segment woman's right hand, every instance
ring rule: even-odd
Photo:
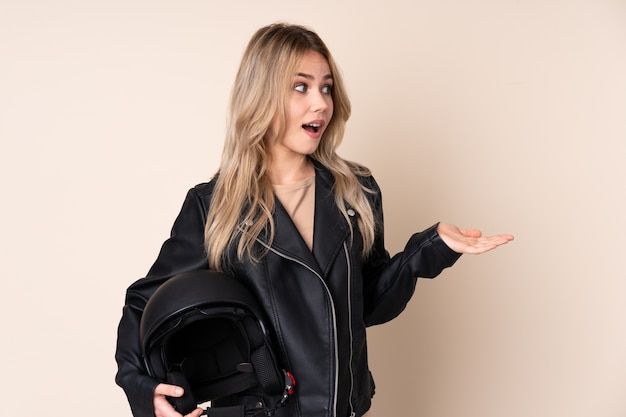
[[[178,386],[161,383],[155,388],[154,392],[153,401],[155,417],[181,417],[181,414],[176,411],[166,398],[169,397],[181,397],[184,393],[184,389]],[[200,407],[185,416],[183,417],[199,417],[203,411]]]

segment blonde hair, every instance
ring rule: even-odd
[[[312,50],[326,57],[333,79],[332,95],[334,112],[317,149],[311,156],[330,170],[335,180],[334,193],[337,204],[352,229],[347,212],[348,205],[360,213],[357,225],[363,237],[363,256],[368,254],[374,242],[375,224],[373,212],[366,193],[371,192],[360,183],[357,176],[370,176],[369,171],[360,165],[346,161],[337,155],[336,150],[342,141],[346,124],[351,112],[351,107],[342,78],[327,47],[316,33],[302,26],[283,24],[273,24],[260,29],[252,37],[244,53],[231,95],[225,142],[205,229],[205,243],[210,267],[222,271],[228,247],[236,244],[238,261],[247,256],[255,260],[264,255],[252,253],[255,240],[266,229],[271,243],[274,235],[274,193],[267,175],[270,157],[264,138],[274,118],[278,117],[280,122],[279,137],[284,132],[287,115],[287,98],[299,64],[304,54]]]

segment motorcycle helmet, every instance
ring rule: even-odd
[[[184,415],[196,408],[200,404],[248,391],[261,392],[263,397],[273,401],[255,405],[266,415],[270,415],[279,407],[283,405],[294,390],[295,382],[291,373],[279,367],[272,349],[268,329],[264,323],[261,309],[251,292],[236,278],[219,272],[207,270],[199,270],[179,274],[169,279],[156,290],[146,304],[140,324],[140,339],[146,368],[152,377],[166,383],[181,386],[186,390],[182,398],[169,398],[177,411]],[[218,409],[206,408],[205,415],[217,415]],[[240,409],[232,415],[243,415],[244,411]],[[219,416],[227,415],[221,410]]]

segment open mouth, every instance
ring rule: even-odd
[[[319,123],[312,123],[308,124],[303,124],[302,127],[306,130],[314,133],[318,133],[319,132],[321,128],[321,124]]]

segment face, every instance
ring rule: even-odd
[[[269,143],[269,149],[274,157],[299,157],[312,154],[317,148],[324,132],[333,115],[333,109],[332,92],[333,80],[327,60],[319,52],[309,51],[303,57],[294,76],[288,98],[287,117],[284,134],[280,137],[272,136],[272,132],[278,132],[279,122],[276,117],[270,130]]]

